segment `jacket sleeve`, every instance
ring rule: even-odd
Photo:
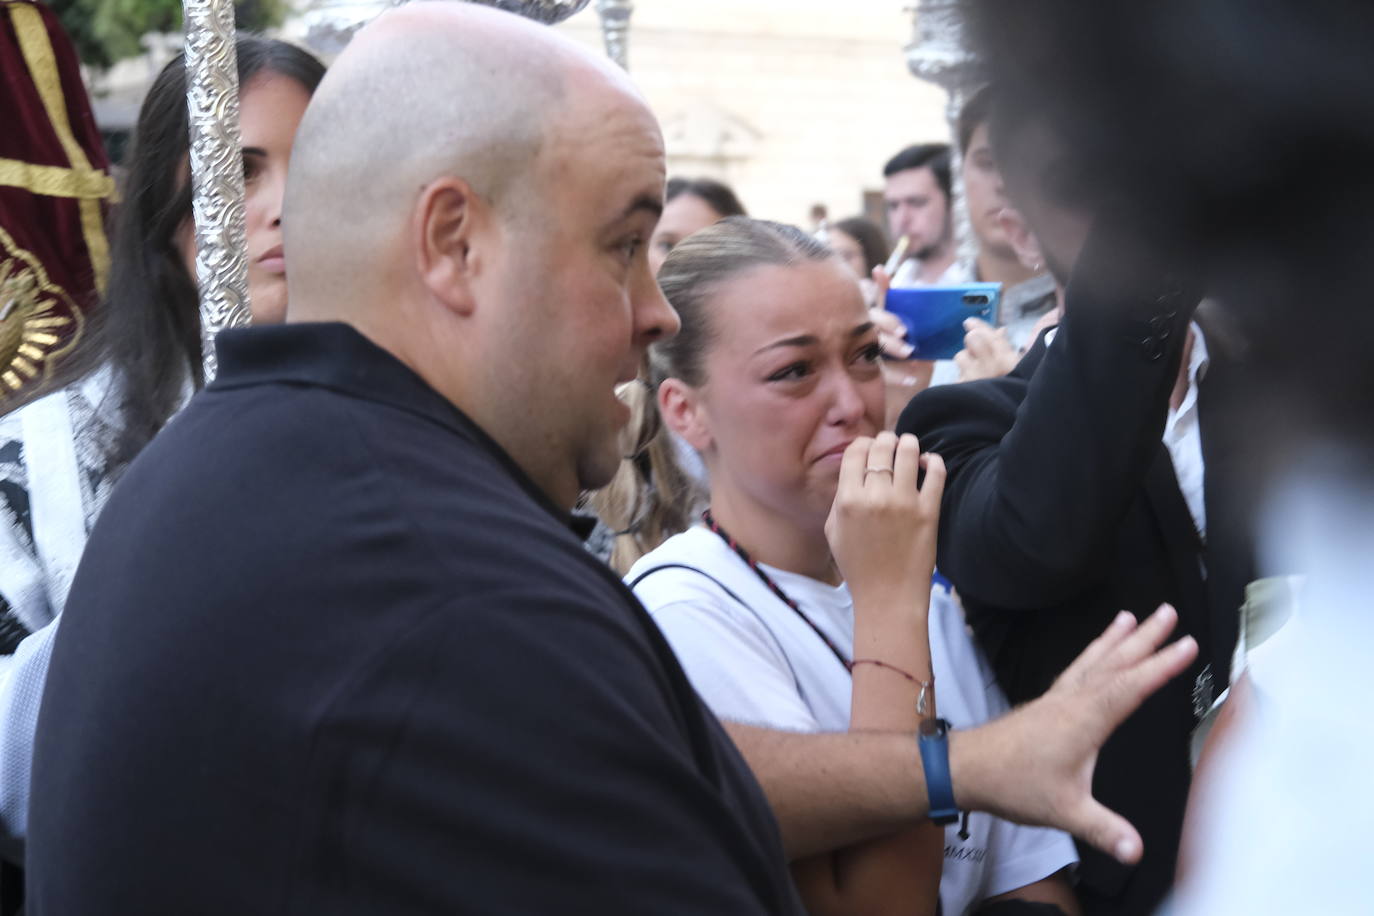
[[[1113,533],[1141,486],[1158,449],[1195,299],[1177,288],[1163,294],[1105,302],[1070,287],[1065,320],[1036,368],[1018,367],[1010,377],[932,389],[914,398],[899,420],[898,431],[917,434],[923,449],[942,454],[950,471],[943,500],[938,553],[938,566],[965,595],[996,606],[1026,610],[1056,604],[1084,589],[1112,568]]]

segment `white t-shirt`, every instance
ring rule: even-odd
[[[683,564],[694,569],[668,568],[653,572],[632,587],[666,636],[698,693],[720,718],[793,731],[839,732],[848,730],[852,684],[851,675],[821,639],[715,534],[701,525],[672,538],[637,562],[625,579],[632,584],[648,570],[667,564]],[[1078,861],[1071,839],[1060,831],[1020,826],[976,812],[968,818],[968,840],[960,840],[961,823],[948,825],[940,895],[944,914],[959,916],[981,901],[1043,879]],[[938,586],[931,592],[930,637],[938,712],[956,728],[970,728],[1007,712],[1007,703],[967,632],[958,600]],[[847,658],[853,651],[853,608],[847,586],[831,586],[805,576],[765,567],[767,572]]]

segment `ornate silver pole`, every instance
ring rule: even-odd
[[[233,0],[184,0],[185,45],[190,135],[190,162],[192,178],[205,378],[208,384],[217,369],[213,338],[223,328],[247,324],[250,318],[247,279],[243,167],[240,145],[238,88]]]
[[[608,56],[623,69],[628,70],[628,40],[630,21],[634,8],[633,0],[597,0],[596,8],[600,19]]]
[[[905,49],[909,70],[919,79],[933,83],[948,93],[946,113],[951,137],[955,137],[958,116],[969,92],[985,80],[978,61],[967,49],[964,39],[964,28],[960,0],[921,0],[913,7],[908,7],[914,14],[914,36]],[[970,227],[961,179],[960,154],[956,144],[952,144],[951,171],[953,187],[953,210],[960,260],[971,264],[977,253],[977,244]]]
[[[477,3],[498,8],[547,24],[557,23],[582,10],[590,0],[469,0]]]

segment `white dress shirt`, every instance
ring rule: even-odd
[[[1205,376],[1210,361],[1203,332],[1195,322],[1189,325],[1193,340],[1188,367],[1188,384],[1183,400],[1177,409],[1169,408],[1162,441],[1169,450],[1179,488],[1187,504],[1200,537],[1205,541],[1207,532],[1204,493],[1204,464],[1199,420],[1198,385]]]

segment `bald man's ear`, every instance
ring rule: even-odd
[[[482,203],[465,181],[455,178],[442,178],[425,187],[420,197],[415,213],[417,264],[422,282],[435,298],[459,314],[470,315],[475,306],[472,285],[477,260],[473,252],[473,240],[482,215]]]

